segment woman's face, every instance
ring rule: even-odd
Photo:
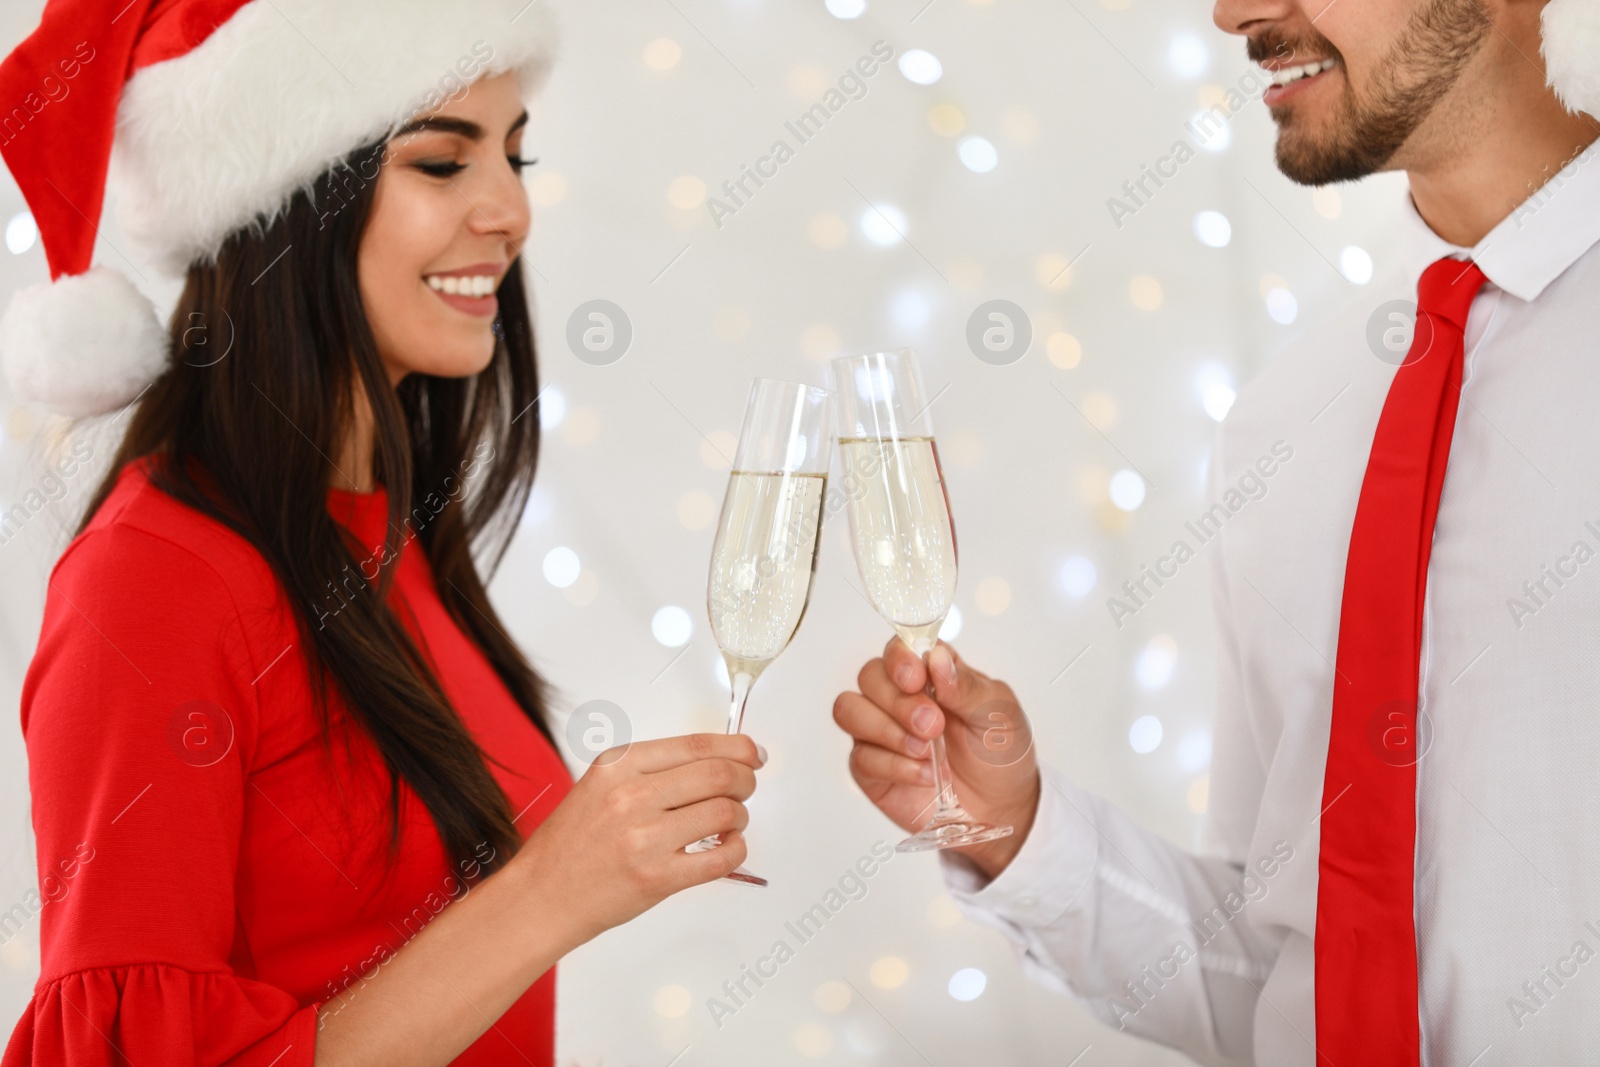
[[[358,253],[359,288],[377,348],[394,384],[413,371],[449,378],[474,375],[490,362],[496,345],[492,328],[498,309],[496,291],[526,239],[530,223],[528,200],[520,178],[522,130],[527,118],[513,72],[475,81],[460,97],[422,115],[390,139],[377,182],[371,212]]]

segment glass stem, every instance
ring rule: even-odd
[[[754,680],[754,675],[744,672],[731,674],[731,700],[728,733],[733,734],[740,732],[744,711]],[[721,845],[721,834],[712,834],[687,847],[689,851],[699,851]]]
[[[949,820],[966,818],[966,814],[957,801],[951,780],[946,770],[946,750],[945,737],[949,730],[948,715],[946,715],[946,730],[932,740],[931,749],[932,769],[936,794],[936,807],[929,825],[938,825]],[[932,679],[932,669],[924,652],[924,660],[929,678],[925,691],[937,707],[936,689]]]
[[[751,674],[741,672],[731,676],[731,687],[732,691],[728,733],[733,734],[740,732],[744,711],[754,679]]]

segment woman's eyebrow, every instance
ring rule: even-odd
[[[446,116],[430,116],[414,120],[396,131],[391,137],[398,137],[417,132],[434,131],[458,134],[473,142],[481,141],[485,135],[484,128],[478,123],[468,119]],[[508,129],[506,136],[510,136],[525,125],[530,117],[525,109]]]

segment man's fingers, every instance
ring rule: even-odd
[[[860,693],[844,692],[836,700],[834,706],[834,718],[837,724],[856,740],[873,744],[890,751],[902,753],[913,758],[925,758],[930,751],[928,742],[909,733],[901,723],[869,697]]]
[[[927,760],[915,760],[867,743],[858,741],[853,748],[850,759],[850,769],[857,782],[863,786],[873,782],[884,782],[914,786],[931,786],[933,782],[931,763]]]
[[[933,699],[925,695],[925,689],[919,688],[908,693],[889,677],[887,661],[881,658],[870,661],[862,670],[857,680],[860,692],[874,703],[885,709],[895,710],[897,702],[919,699],[931,703]],[[895,715],[903,727],[907,725],[905,715]]]
[[[882,657],[886,676],[904,693],[913,694],[924,692],[928,681],[926,666],[922,658],[902,639],[897,635],[889,640]]]
[[[930,740],[939,734],[943,726],[944,714],[931,696],[920,690],[913,694],[904,693],[885,676],[879,664],[882,660],[873,660],[862,672],[858,680],[862,696],[880,709],[902,730],[924,740]],[[913,756],[921,756],[920,752],[906,747],[893,739],[882,741],[875,737],[867,738],[891,749],[902,750]]]
[[[656,773],[699,760],[714,759],[732,759],[757,769],[763,763],[754,741],[745,734],[726,734],[696,733],[638,742],[606,750],[594,760],[596,767],[620,762],[630,770],[644,774]]]
[[[969,711],[976,695],[978,678],[973,670],[959,660],[952,646],[941,640],[928,655],[929,673],[933,681],[935,695],[940,705],[952,711],[960,712]]]

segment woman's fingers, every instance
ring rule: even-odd
[[[718,847],[697,853],[680,853],[671,858],[670,865],[678,874],[682,885],[686,887],[712,881],[730,873],[743,864],[747,857],[747,842],[741,830],[731,829],[722,833],[721,843]]]
[[[647,779],[659,793],[665,808],[679,808],[718,796],[729,796],[741,801],[748,799],[756,789],[755,771],[745,763],[730,759],[714,758],[697,761],[647,775]]]
[[[598,766],[608,766],[614,763],[625,763],[628,769],[636,773],[650,774],[700,760],[717,759],[734,759],[756,769],[764,763],[753,740],[744,734],[696,733],[632,743],[602,752],[593,763]]]
[[[924,739],[914,736],[888,712],[866,696],[855,692],[843,692],[834,703],[834,720],[845,732],[859,741],[866,742],[890,751],[903,753],[915,759],[927,758],[930,752],[929,743]]]
[[[669,811],[665,815],[669,842],[676,851],[706,836],[726,833],[731,830],[743,830],[748,824],[748,809],[740,802],[728,797],[715,797]]]
[[[916,760],[858,740],[853,747],[849,763],[852,774],[858,783],[864,786],[872,782],[887,782],[892,784],[912,786],[929,786],[933,784],[932,766],[929,760]]]

